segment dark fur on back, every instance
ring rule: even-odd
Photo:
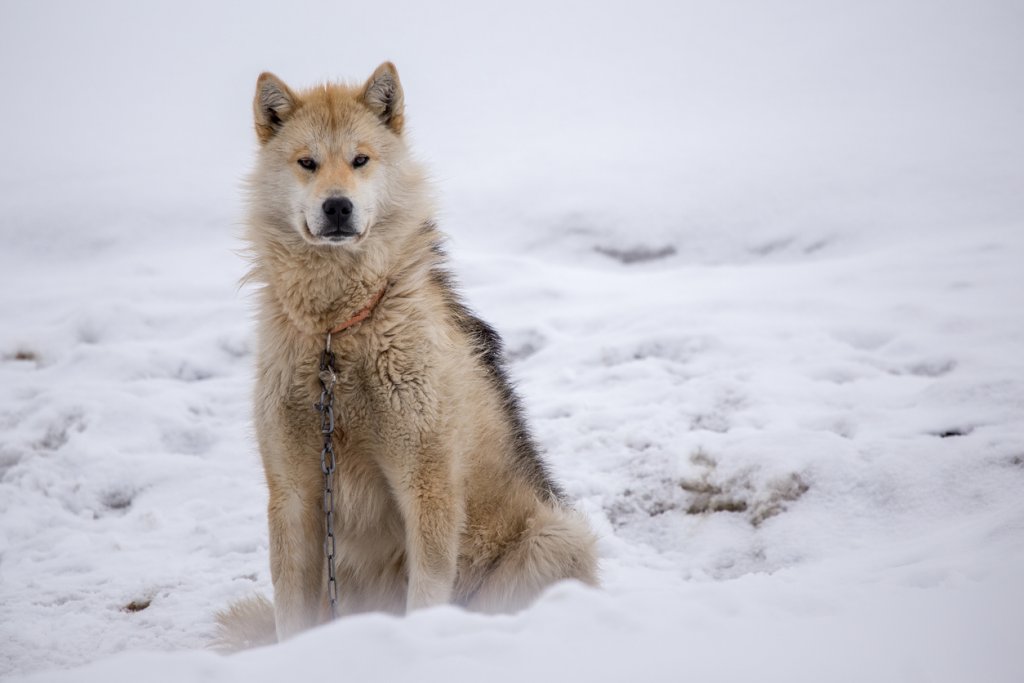
[[[555,483],[526,423],[522,406],[507,372],[503,341],[495,329],[475,315],[465,304],[457,292],[453,277],[446,267],[447,256],[439,234],[433,224],[427,223],[422,229],[436,233],[437,239],[432,247],[439,260],[430,273],[434,283],[442,292],[450,312],[452,322],[466,335],[477,354],[479,361],[485,368],[491,381],[501,396],[503,408],[511,430],[517,469],[545,500],[562,502],[566,499],[563,490]]]
[[[453,312],[460,327],[468,336],[478,351],[480,360],[486,368],[492,381],[502,396],[502,404],[511,428],[518,469],[546,498],[560,501],[564,499],[564,492],[555,484],[526,424],[522,407],[506,372],[503,344],[499,334],[489,325],[471,313],[460,301]]]

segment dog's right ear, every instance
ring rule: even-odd
[[[278,132],[285,122],[294,111],[298,102],[297,98],[287,85],[272,73],[264,72],[258,77],[256,92],[253,104],[256,133],[261,144],[265,144]]]
[[[404,121],[404,95],[395,66],[390,62],[384,62],[375,71],[363,88],[362,98],[365,105],[379,118],[381,122],[397,134],[401,134]]]

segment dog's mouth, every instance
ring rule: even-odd
[[[317,245],[338,245],[348,243],[357,243],[362,239],[365,234],[360,232],[335,230],[335,231],[318,235],[313,233],[307,221],[303,218],[303,235],[308,242]]]

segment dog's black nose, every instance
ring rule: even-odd
[[[328,224],[334,229],[329,232],[335,232],[342,231],[347,228],[353,211],[353,203],[346,197],[331,197],[324,201],[322,208],[323,212],[327,219]]]

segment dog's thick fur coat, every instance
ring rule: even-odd
[[[396,613],[448,602],[485,612],[515,611],[529,604],[546,586],[565,578],[596,584],[595,540],[585,520],[568,506],[537,452],[504,371],[501,344],[496,332],[466,309],[452,287],[424,173],[409,155],[403,136],[405,102],[394,65],[385,62],[362,87],[331,84],[296,93],[271,74],[261,74],[253,107],[260,152],[251,178],[248,235],[255,263],[248,279],[262,285],[258,294],[258,352],[254,418],[269,491],[269,524],[274,623],[281,640],[328,619],[320,451],[318,363],[326,331],[350,319],[382,290],[386,292],[367,319],[332,339],[339,366],[334,406],[337,417],[334,525],[340,614],[379,610]],[[242,605],[222,614],[222,639],[228,646],[259,642],[261,637],[238,627],[238,621],[254,621],[260,604]]]

